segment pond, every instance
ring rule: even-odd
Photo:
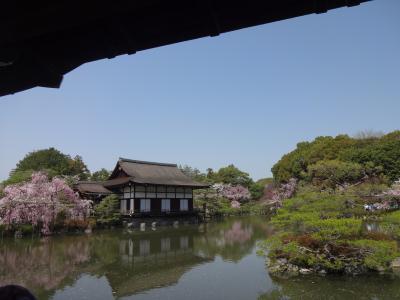
[[[265,268],[264,257],[256,255],[258,242],[273,234],[266,218],[258,217],[236,217],[213,223],[164,228],[148,229],[144,232],[137,230],[129,231],[125,230],[99,231],[90,235],[58,236],[41,239],[26,237],[22,239],[2,239],[0,246],[0,285],[12,283],[26,286],[40,299],[64,300],[69,299],[192,299],[379,299],[400,299],[400,278],[380,275],[356,277],[332,276],[305,276],[292,279],[271,278]]]

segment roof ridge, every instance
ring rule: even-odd
[[[138,160],[129,159],[120,157],[118,161],[129,162],[141,164],[155,165],[164,166],[177,167],[177,164],[167,163],[154,162]]]

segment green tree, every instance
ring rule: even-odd
[[[253,180],[249,177],[249,174],[240,170],[232,164],[226,167],[220,168],[217,173],[213,173],[212,177],[214,181],[215,182],[216,182],[235,185],[240,185],[245,187],[249,187],[253,184]]]
[[[93,172],[90,178],[93,181],[106,181],[109,177],[111,173],[111,172],[107,170],[104,168],[103,168],[98,171],[94,172]]]
[[[320,161],[338,160],[343,162],[358,163],[363,167],[366,174],[371,171],[376,173],[377,169],[381,169],[383,174],[393,181],[400,178],[400,131],[395,131],[384,136],[368,134],[364,134],[356,138],[352,138],[346,135],[339,135],[335,137],[317,137],[313,142],[302,142],[297,145],[296,149],[285,155],[273,166],[272,171],[274,178],[277,182],[286,182],[291,178],[306,179],[308,171],[308,166],[315,164]]]
[[[258,183],[253,183],[249,188],[250,193],[251,195],[251,199],[253,200],[257,200],[261,198],[263,196],[265,184],[264,184],[257,182]]]
[[[9,177],[5,183],[7,184],[16,183],[28,180],[33,171],[43,171],[47,173],[49,177],[60,175],[74,176],[77,175],[80,180],[86,180],[90,174],[90,172],[80,156],[76,156],[72,158],[68,155],[64,154],[55,148],[49,148],[28,153],[23,159],[18,162],[15,169],[11,171]]]
[[[212,168],[207,168],[206,172],[207,170],[206,176],[208,177],[213,175],[214,173],[214,172]]]
[[[70,174],[61,174],[64,175],[79,175],[79,179],[81,180],[85,180],[89,179],[90,175],[90,173],[86,165],[83,161],[82,157],[78,155],[77,155],[72,159],[70,159],[68,155],[68,159],[69,167],[68,173]]]
[[[31,176],[34,171],[32,170],[28,170],[18,171],[12,170],[14,171],[11,171],[8,179],[3,182],[3,185],[6,186],[12,184],[14,184],[27,181],[31,179]]]
[[[114,194],[113,194],[104,198],[94,209],[97,223],[101,224],[102,225],[114,225],[120,222],[120,218],[121,216],[119,211],[119,207],[120,203],[119,198]]]
[[[191,167],[187,165],[183,165],[182,167],[180,164],[179,168],[185,175],[196,181],[203,182],[207,181],[206,174],[202,173],[199,169]]]

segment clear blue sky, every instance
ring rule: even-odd
[[[81,155],[91,171],[104,167],[111,170],[119,157],[186,164],[205,170],[208,166],[216,169],[231,163],[248,172],[256,179],[269,176],[271,167],[282,155],[295,148],[297,142],[311,139],[321,135],[353,134],[368,129],[387,132],[400,128],[400,0],[376,0],[353,8],[342,8],[319,15],[311,15],[224,34],[217,37],[200,39],[92,63],[83,66],[65,76],[61,89],[37,88],[0,99],[0,179],[5,179],[18,160],[30,151],[53,146],[70,155]]]

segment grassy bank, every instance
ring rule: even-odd
[[[284,201],[283,206],[271,220],[278,233],[266,241],[271,273],[294,275],[303,272],[340,273],[357,274],[371,271],[388,272],[393,268],[392,262],[400,255],[400,250],[396,241],[400,238],[400,211],[388,211],[378,210],[374,212],[366,212],[363,207],[366,202],[365,192],[371,193],[371,189],[379,189],[379,186],[365,184],[352,189],[339,192],[322,192],[313,190],[312,186],[303,186],[299,188],[296,197]],[[379,230],[373,231],[366,230],[364,224],[371,219],[379,223]]]

